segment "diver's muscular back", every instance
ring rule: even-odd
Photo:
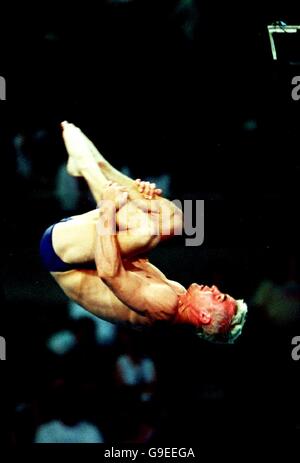
[[[173,316],[174,309],[168,309],[170,300],[170,297],[173,302],[173,307],[176,306],[175,301],[176,296],[186,290],[177,283],[167,279],[163,273],[161,272],[145,258],[133,259],[123,259],[123,264],[125,269],[132,274],[134,273],[139,281],[139,289],[138,293],[132,294],[132,301],[135,306],[133,309],[131,304],[126,304],[119,299],[113,291],[98,275],[97,270],[71,270],[67,272],[51,272],[54,278],[64,291],[66,295],[89,311],[98,316],[112,322],[128,322],[136,324],[148,325],[153,323],[156,319],[168,319]],[[142,309],[145,298],[151,303],[152,298],[154,311],[150,313]],[[160,310],[155,311],[156,302],[158,297],[161,299],[159,304]],[[137,309],[140,302],[141,310]],[[166,304],[163,303],[166,297]]]

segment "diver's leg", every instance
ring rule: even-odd
[[[55,225],[52,232],[52,242],[55,252],[64,263],[71,264],[82,264],[90,262],[94,260],[94,254],[96,234],[96,225],[99,219],[99,208],[86,213],[74,217],[70,220],[60,222]],[[151,232],[151,224],[146,223],[143,230],[139,229],[121,230],[117,231],[117,237],[122,257],[130,257],[145,254],[159,243],[160,237]]]
[[[127,222],[135,223],[133,228],[138,229],[137,222],[144,223],[145,214],[148,214],[147,221],[149,222],[151,212],[155,225],[156,233],[162,235],[164,240],[175,233],[180,233],[182,226],[182,212],[174,203],[160,196],[161,190],[155,189],[155,185],[148,182],[134,181],[114,168],[98,151],[91,141],[74,125],[63,121],[63,136],[69,156],[69,173],[72,175],[82,175],[86,180],[97,203],[101,198],[101,193],[104,186],[110,181],[114,181],[123,186],[128,190],[130,201],[135,200],[134,204],[130,203],[130,211],[126,205],[124,210],[118,212],[117,216],[118,224],[121,230],[127,229]]]
[[[130,199],[145,199],[150,192],[151,199],[157,200],[157,205],[160,205],[164,210],[168,209],[173,213],[177,208],[172,202],[161,196],[161,189],[156,189],[156,185],[134,180],[119,171],[112,166],[97,149],[93,143],[89,139],[80,129],[73,124],[66,122],[62,122],[63,132],[63,136],[69,156],[69,174],[87,177],[87,182],[92,184],[93,191],[92,192],[94,196],[100,196],[103,185],[103,178],[117,183],[125,187],[129,194]],[[96,165],[102,176],[98,176]],[[99,177],[99,186],[96,180]],[[101,191],[96,192],[97,188]]]
[[[62,124],[64,142],[69,156],[67,164],[67,169],[70,175],[75,176],[82,176],[86,181],[94,198],[97,203],[100,201],[102,189],[106,186],[109,181],[98,166],[94,158],[90,155],[89,150],[84,139],[83,139],[81,131],[71,124],[64,122]]]

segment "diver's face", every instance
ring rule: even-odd
[[[203,310],[207,311],[211,313],[216,310],[222,308],[226,312],[228,317],[232,318],[234,316],[236,309],[236,303],[234,299],[227,294],[223,293],[214,285],[210,287],[205,285],[199,285],[194,283],[187,289],[187,298],[190,305],[199,312],[199,311]]]
[[[187,290],[190,295],[192,295],[197,298],[201,298],[201,299],[206,297],[211,298],[219,302],[222,302],[229,299],[230,299],[234,300],[227,294],[222,293],[215,285],[212,286],[200,285],[193,283]]]

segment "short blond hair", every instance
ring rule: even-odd
[[[244,324],[245,324],[247,312],[248,311],[247,304],[242,300],[236,300],[236,305],[237,309],[235,314],[231,320],[229,330],[225,333],[215,332],[211,332],[205,331],[204,327],[198,329],[197,333],[199,337],[208,341],[215,343],[220,343],[233,344],[240,335],[241,335]]]

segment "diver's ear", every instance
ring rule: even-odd
[[[209,324],[211,321],[211,316],[209,312],[205,310],[201,310],[199,313],[199,317],[202,324],[205,325]]]

